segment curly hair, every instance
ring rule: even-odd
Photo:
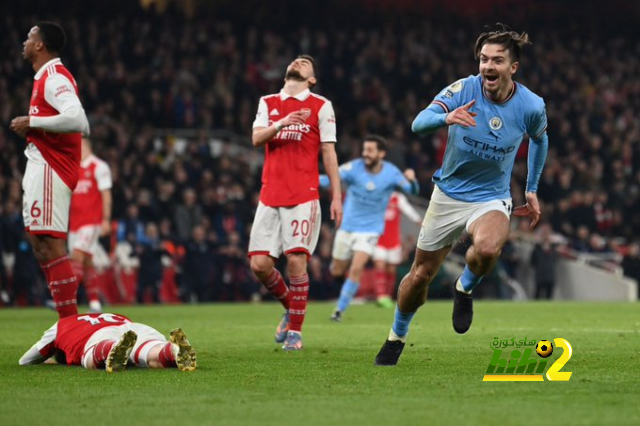
[[[501,23],[497,23],[498,29],[493,31],[484,32],[480,34],[475,44],[475,55],[477,60],[479,58],[482,47],[486,44],[495,44],[500,45],[509,50],[510,55],[512,62],[516,62],[520,60],[522,49],[524,45],[532,44],[527,33],[525,32],[518,34],[517,32],[513,31],[506,25]]]

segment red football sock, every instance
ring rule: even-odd
[[[290,277],[290,290],[291,296],[289,312],[290,324],[290,331],[301,332],[301,329],[306,313],[307,300],[309,291],[309,279],[307,274],[299,277]]]
[[[55,306],[60,318],[78,314],[76,295],[78,283],[69,258],[67,254],[46,264],[41,264],[41,267],[45,274],[47,281]]]
[[[84,284],[87,296],[88,302],[99,302],[99,289],[96,277],[96,273],[94,267],[92,266],[85,269],[84,274]]]
[[[171,343],[166,343],[159,353],[158,359],[162,366],[166,368],[176,367],[175,357],[173,352]]]
[[[113,347],[117,342],[113,340],[103,340],[97,344],[94,348],[93,355],[93,362],[95,367],[99,368],[103,367],[109,353]]]
[[[388,296],[388,289],[387,291],[388,286],[387,281],[388,277],[385,270],[374,269],[374,286],[375,294],[377,299]]]
[[[84,278],[84,270],[82,262],[77,261],[72,259],[71,262],[73,270],[77,280],[78,285],[83,282]]]
[[[274,268],[272,273],[263,283],[270,293],[277,299],[281,302],[284,308],[288,310],[290,306],[291,294],[283,278],[278,270]]]

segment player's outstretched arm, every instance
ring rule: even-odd
[[[412,132],[419,134],[425,134],[430,133],[443,126],[457,124],[467,127],[471,126],[475,127],[476,123],[474,117],[478,115],[470,110],[476,100],[472,101],[448,113],[440,113],[437,105],[431,105],[421,112],[416,118],[412,124]]]
[[[254,127],[252,138],[252,144],[256,147],[262,146],[272,140],[282,129],[292,125],[303,124],[308,115],[299,110],[291,113],[284,118],[274,123],[268,127]]]
[[[332,196],[332,200],[330,208],[331,218],[335,223],[336,228],[339,228],[341,224],[343,214],[342,207],[342,201],[341,184],[338,166],[337,155],[335,149],[335,144],[330,142],[324,142],[321,144],[322,148],[322,156],[324,166],[330,181]]]
[[[101,195],[103,203],[103,216],[101,226],[101,235],[104,236],[108,235],[111,231],[111,223],[112,201],[112,193],[111,189],[106,189],[101,191]]]
[[[527,186],[525,191],[526,205],[514,208],[514,215],[520,217],[528,217],[531,219],[530,228],[532,229],[536,226],[540,219],[541,211],[536,193],[538,188],[539,179],[545,164],[548,148],[548,136],[545,130],[541,135],[535,138],[530,138],[528,158],[528,167]]]
[[[57,321],[53,326],[46,330],[40,340],[33,345],[19,360],[19,366],[38,364],[41,363],[53,355],[54,351],[53,346],[57,333]]]
[[[398,193],[398,207],[401,213],[403,214],[413,222],[419,225],[422,223],[423,218],[408,200],[406,196],[402,193]]]
[[[38,351],[37,344],[35,344],[19,359],[19,365],[23,366],[28,365],[39,364],[45,361],[47,359]]]
[[[414,169],[406,169],[402,175],[399,174],[396,183],[396,187],[407,194],[411,194],[416,195],[419,193],[420,187],[416,177]]]

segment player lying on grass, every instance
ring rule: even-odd
[[[42,363],[51,358],[60,363],[70,365],[80,365],[88,369],[105,369],[108,373],[124,370],[129,363],[139,367],[158,368],[169,368],[176,367],[181,371],[193,371],[197,367],[195,351],[190,344],[182,330],[178,328],[171,331],[169,341],[158,331],[144,324],[132,322],[124,316],[109,313],[74,315],[61,319],[45,332],[40,340],[31,347],[19,360],[19,365],[29,365]]]

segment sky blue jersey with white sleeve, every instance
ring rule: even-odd
[[[496,103],[490,100],[484,95],[481,76],[477,75],[456,81],[437,95],[429,106],[417,116],[411,128],[418,133],[426,133],[444,125],[444,119],[447,113],[472,101],[476,101],[469,111],[477,113],[475,127],[465,127],[458,125],[449,125],[447,145],[442,166],[433,176],[433,181],[445,193],[455,199],[468,202],[480,202],[498,199],[510,198],[510,182],[516,154],[526,132],[530,137],[529,160],[527,191],[536,192],[540,174],[545,162],[548,143],[546,110],[543,99],[521,84],[514,82],[514,89],[509,97],[501,103]]]
[[[343,220],[340,228],[348,232],[361,232],[382,234],[385,223],[384,215],[392,193],[398,189],[410,194],[417,194],[419,190],[418,182],[409,182],[397,167],[391,163],[382,160],[382,169],[376,174],[368,172],[363,159],[356,159],[340,166],[339,171],[341,181],[347,186],[347,193],[343,210]],[[324,188],[329,187],[329,178],[325,175],[320,175],[320,186]]]

